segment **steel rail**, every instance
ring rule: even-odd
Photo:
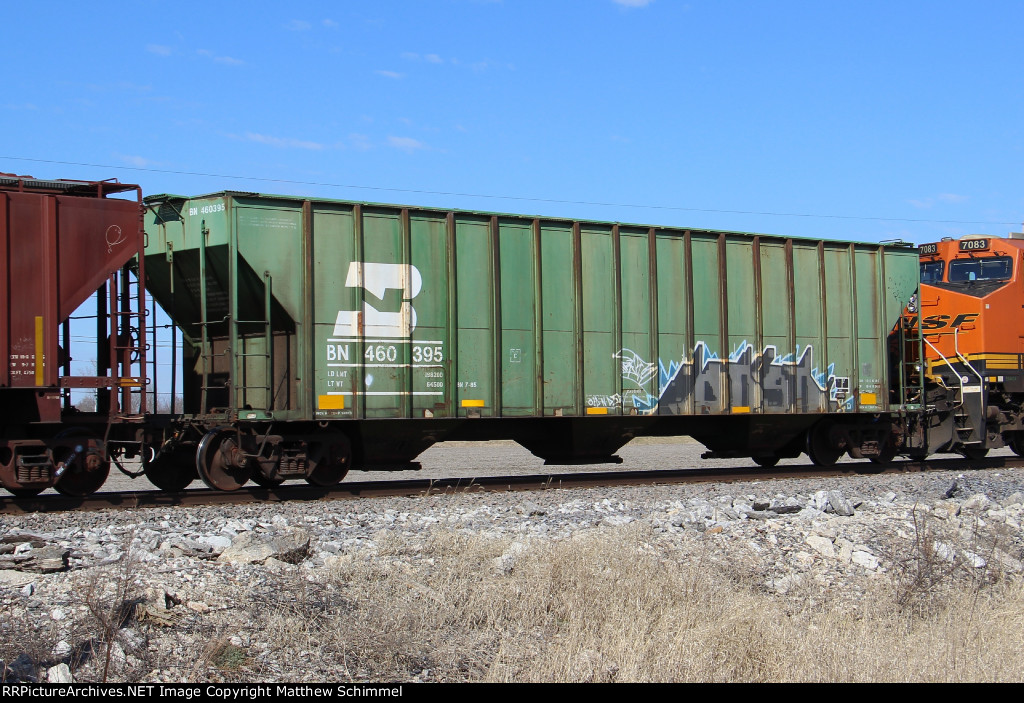
[[[487,492],[539,491],[557,489],[672,484],[757,481],[840,477],[855,474],[908,473],[930,471],[959,471],[1014,468],[1024,468],[1024,457],[998,457],[975,460],[961,458],[935,459],[928,461],[898,461],[884,467],[851,462],[825,467],[806,464],[767,468],[753,467],[560,473],[437,479],[387,480],[343,483],[327,488],[300,483],[286,484],[273,488],[246,487],[232,492],[219,492],[204,488],[174,494],[156,490],[109,492],[98,492],[86,497],[72,497],[60,495],[40,495],[29,498],[0,497],[0,514],[20,514],[38,512],[87,511],[187,506],[222,505],[269,502],[330,500],[410,496],[439,496]]]

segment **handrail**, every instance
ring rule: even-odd
[[[946,357],[928,340],[926,335],[922,334],[921,337],[924,342],[952,369],[952,365]],[[963,379],[958,373],[957,375],[958,382],[960,386],[960,392],[959,399],[960,403],[955,407],[961,407],[963,404],[964,388]]]
[[[984,387],[984,379],[980,374],[970,363],[968,359],[961,354],[958,344],[958,336],[959,328],[954,328],[954,348],[958,359],[977,376],[982,387]]]

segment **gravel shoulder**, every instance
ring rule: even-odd
[[[278,640],[262,618],[314,595],[331,617],[381,611],[394,584],[402,584],[402,598],[429,599],[439,565],[456,553],[479,555],[458,567],[459,576],[486,583],[522,577],[525,555],[576,541],[638,545],[639,553],[690,564],[695,555],[781,603],[844,602],[854,609],[873,585],[903,579],[925,540],[928,560],[974,578],[1020,579],[1024,554],[1024,469],[959,474],[946,471],[821,479],[559,490],[514,494],[453,492],[425,497],[339,500],[274,504],[0,516],[0,633],[6,643],[0,652],[8,680],[100,680],[104,664],[109,680],[185,681],[226,680],[478,680],[496,676],[495,654],[503,645],[474,641],[475,655],[440,654],[439,643],[416,645],[417,655],[385,661],[364,654],[374,637],[307,645],[314,657]],[[542,464],[516,445],[492,442],[481,446],[438,446],[424,455],[422,476],[543,470]],[[644,440],[622,449],[623,464],[609,469],[671,469],[701,465],[699,444],[676,440]],[[368,592],[357,592],[361,577],[381,566]],[[405,651],[412,636],[385,649]],[[338,637],[339,628],[325,628],[320,637]],[[571,674],[551,674],[557,679],[587,680]],[[343,671],[337,668],[338,656],[353,665]],[[490,657],[488,667],[469,664]]]

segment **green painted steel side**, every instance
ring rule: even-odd
[[[231,193],[187,199],[161,195],[148,199],[146,265],[151,292],[179,325],[186,340],[186,412],[244,419],[511,417],[640,414],[687,415],[763,413],[882,412],[890,408],[886,336],[917,285],[917,256],[912,248],[731,233]]]

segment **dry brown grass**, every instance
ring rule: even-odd
[[[872,575],[852,566],[839,586],[823,586],[809,574],[783,595],[769,589],[775,555],[761,563],[724,535],[661,537],[640,526],[596,530],[569,540],[510,541],[441,529],[410,539],[391,531],[377,534],[376,548],[355,551],[317,571],[295,566],[269,570],[240,589],[231,609],[183,619],[174,627],[154,628],[143,622],[134,624],[144,641],[132,665],[113,656],[114,644],[127,650],[124,626],[138,592],[130,559],[81,580],[74,633],[62,635],[75,646],[73,668],[78,680],[134,680],[156,666],[179,672],[187,680],[567,681],[1024,681],[1024,579],[1002,573],[993,557],[983,569],[943,558],[935,543],[990,556],[1005,548],[995,536],[947,529],[922,519],[911,539],[902,539],[885,559],[885,574]],[[25,622],[20,644],[9,639],[0,650],[7,662],[21,651],[46,664],[56,633]],[[6,621],[5,633],[17,633],[19,623]]]
[[[818,593],[813,605],[794,607],[793,599],[766,592],[758,583],[712,565],[699,547],[689,553],[655,543],[640,529],[619,529],[564,542],[536,542],[523,545],[437,530],[423,549],[411,552],[400,537],[385,537],[376,556],[344,562],[317,585],[320,595],[309,599],[310,586],[288,607],[271,611],[258,622],[287,650],[303,651],[309,664],[348,678],[516,681],[990,681],[1024,679],[1024,665],[1017,654],[1024,643],[1024,591],[1020,579],[944,582],[944,589],[933,588],[929,609],[903,607],[901,586],[888,578],[867,582],[867,597],[856,603]]]

